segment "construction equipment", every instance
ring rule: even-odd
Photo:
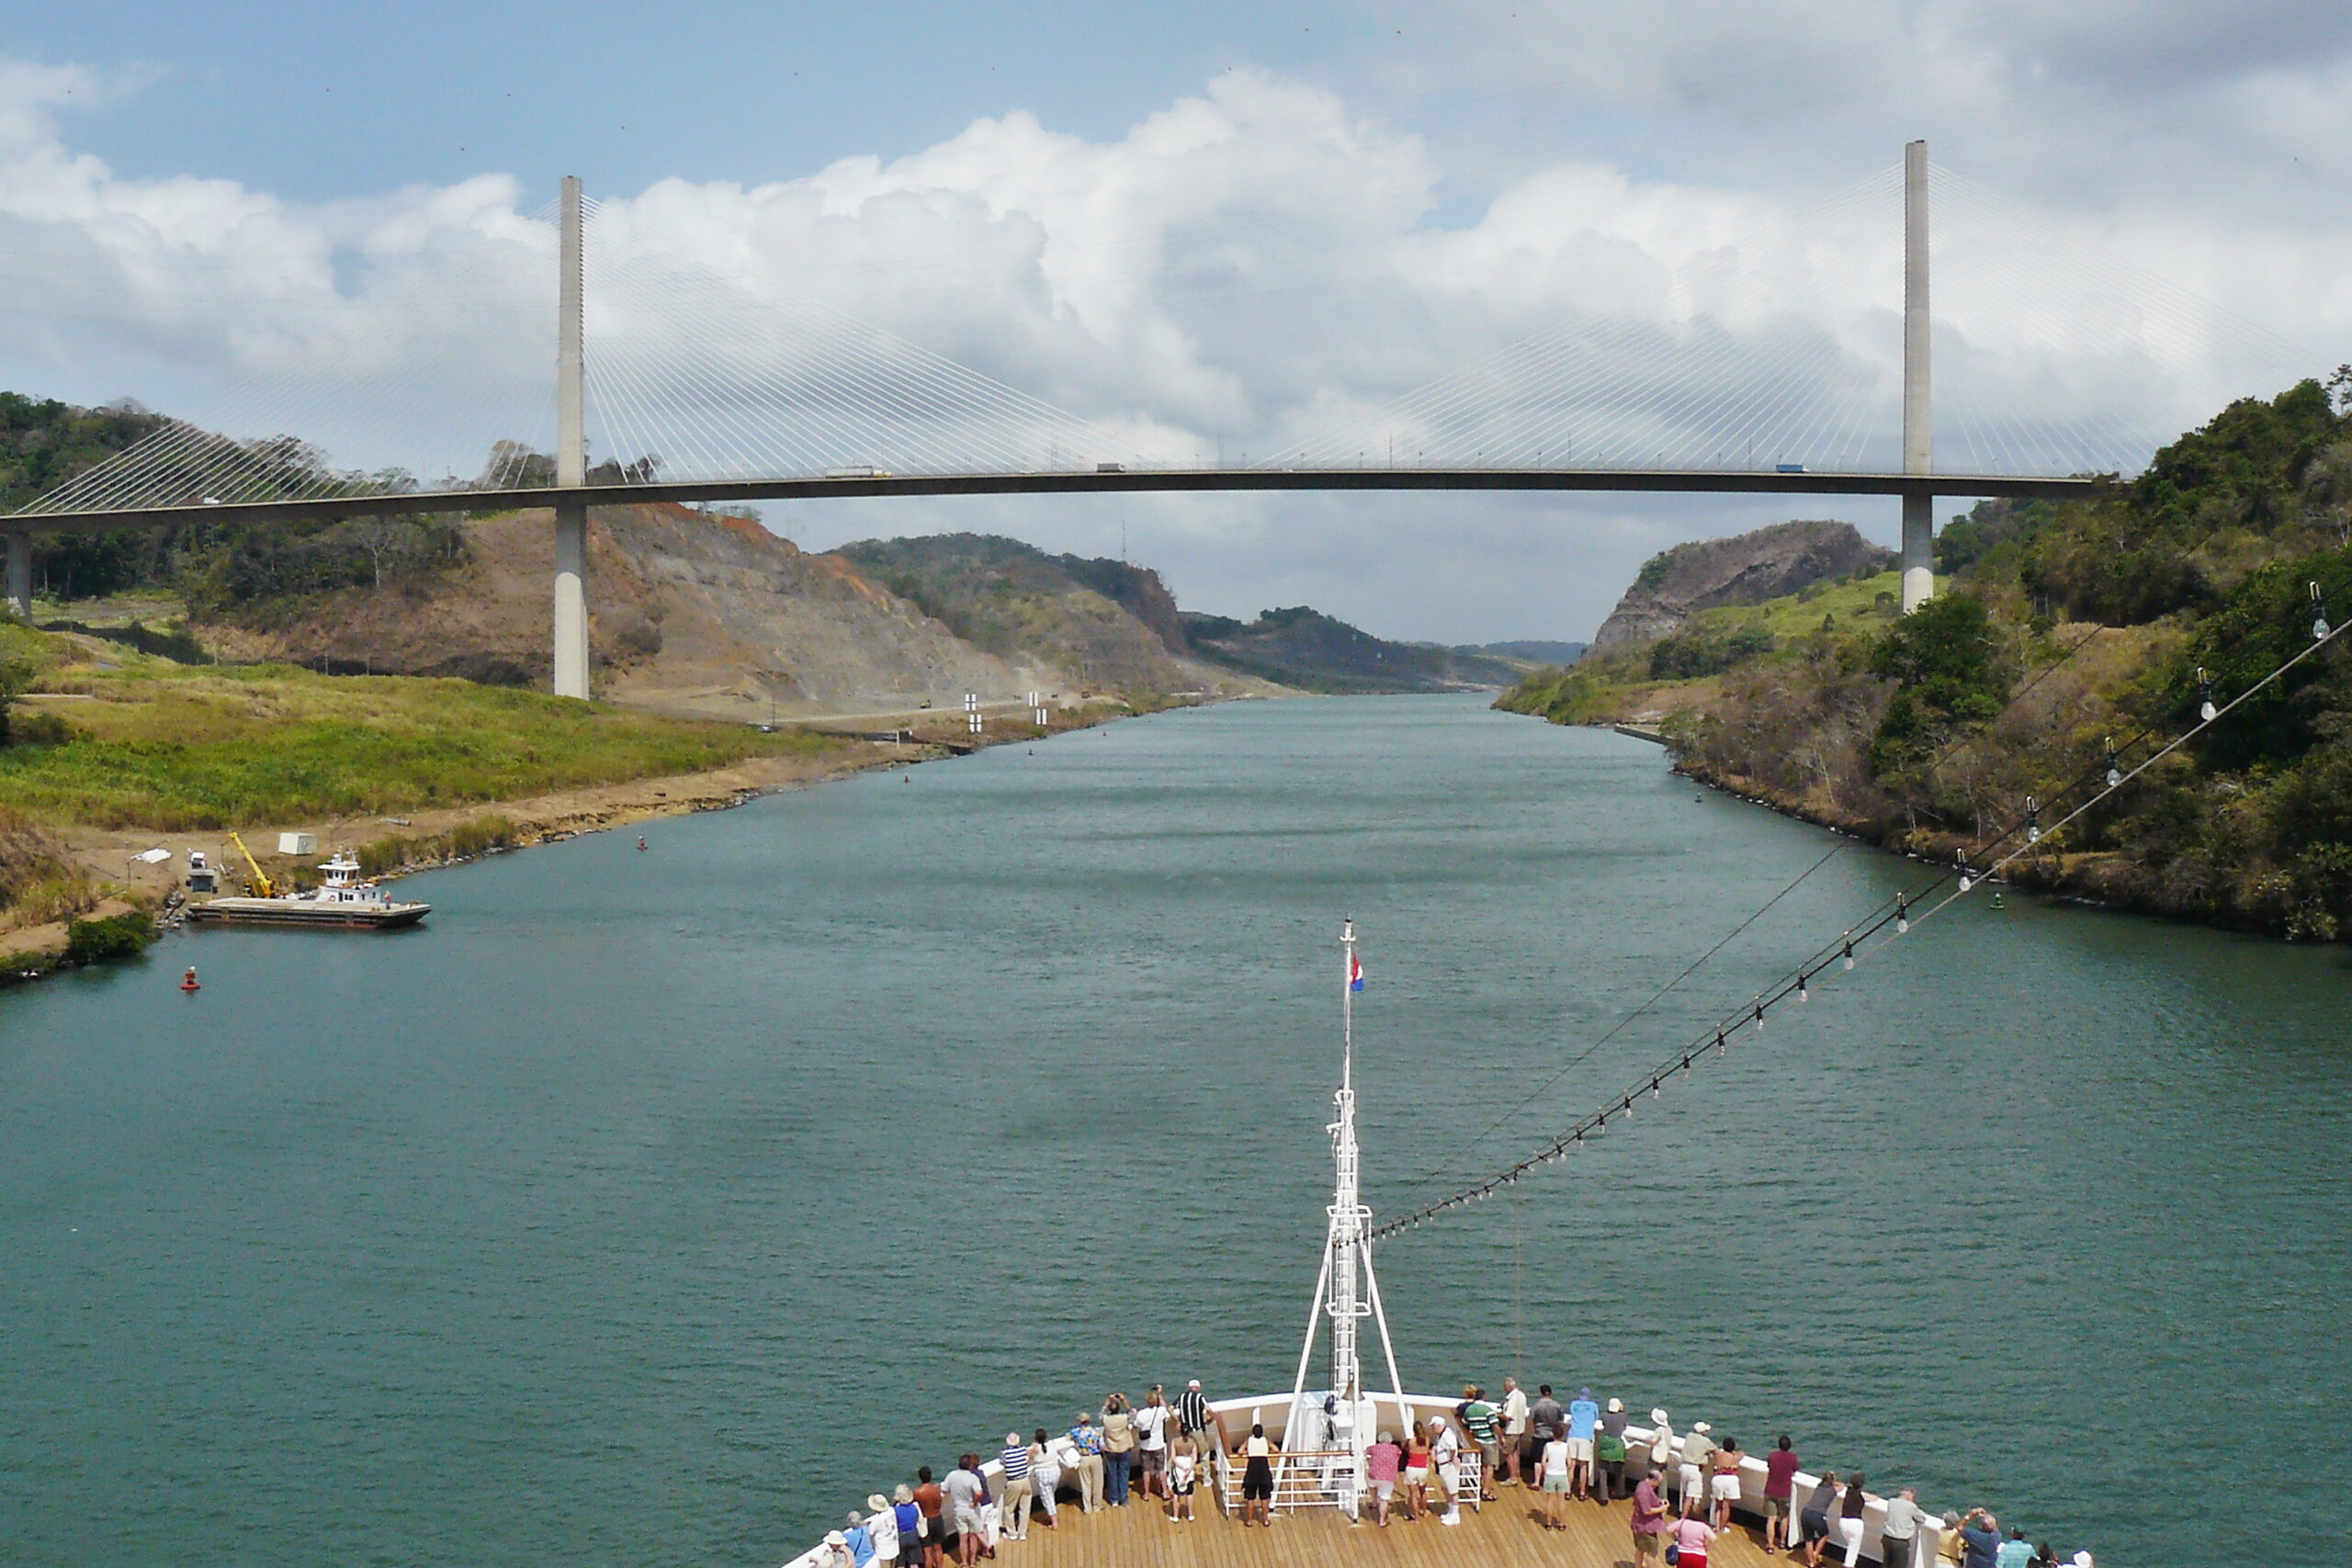
[[[276,889],[272,880],[263,872],[252,852],[238,834],[232,831],[231,835],[232,840],[244,856],[251,869],[254,890],[256,896],[266,898],[276,897]]]

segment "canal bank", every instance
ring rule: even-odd
[[[1358,1010],[1367,1197],[1379,1215],[1528,1145],[1917,870],[1851,844],[1611,1044],[1570,1062],[1824,852],[1815,829],[1690,789],[1641,740],[1514,722],[1468,697],[1254,704],[1182,713],[781,795],[666,825],[656,857],[613,833],[415,878],[435,918],[405,936],[205,932],[171,946],[203,960],[205,992],[177,996],[159,958],[12,995],[0,1027],[0,1329],[13,1351],[0,1435],[0,1556],[30,1562],[309,1563],[325,1554],[515,1563],[582,1553],[655,1563],[783,1562],[887,1479],[1153,1382],[1287,1388],[1329,1193],[1329,933],[1356,919],[1369,979]],[[1381,1277],[1408,1384],[1551,1381],[1636,1390],[1751,1447],[1788,1429],[1806,1458],[2102,1548],[2102,1562],[2225,1561],[2278,1517],[2332,1519],[2319,1475],[2285,1475],[2258,1496],[2177,1485],[2178,1475],[2234,1473],[2244,1411],[2308,1432],[2352,1416],[2332,1337],[2347,1257],[2343,955],[2026,899],[1936,922],[1515,1195],[1384,1246]]]

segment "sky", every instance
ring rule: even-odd
[[[1867,466],[1889,441],[1901,258],[1894,168],[1907,140],[1928,138],[1936,164],[1939,466],[2117,466],[2220,406],[2352,357],[2352,12],[2315,6],[1849,0],[1227,4],[119,5],[104,1],[12,15],[0,33],[0,387],[88,403],[125,396],[240,434],[300,433],[347,465],[472,473],[492,434],[548,440],[553,195],[566,174],[592,194],[590,354],[598,455],[658,453],[675,474],[820,450],[739,411],[845,394],[809,322],[871,350],[858,375],[922,384],[1012,444],[1100,441],[1136,460],[1256,462],[1281,449],[1532,450],[1642,457],[1651,446]],[[1390,637],[1455,642],[1589,636],[1644,558],[1668,545],[1796,515],[1841,516],[1892,544],[1892,502],[1421,494],[844,502],[768,506],[768,524],[811,548],[876,534],[971,528],[1158,566],[1186,605],[1231,615],[1307,602]],[[1413,389],[1474,366],[1521,412],[1460,419],[1461,398]]]

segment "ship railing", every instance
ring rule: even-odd
[[[1270,1507],[1274,1512],[1288,1512],[1324,1507],[1350,1507],[1362,1488],[1357,1458],[1350,1450],[1279,1450],[1269,1457],[1274,1483]],[[1222,1510],[1228,1516],[1239,1514],[1241,1503],[1240,1490],[1248,1461],[1220,1450],[1217,1467],[1218,1495]]]

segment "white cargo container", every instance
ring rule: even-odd
[[[317,853],[317,841],[314,834],[299,832],[282,832],[278,837],[277,848],[280,854],[295,856],[307,856]]]

